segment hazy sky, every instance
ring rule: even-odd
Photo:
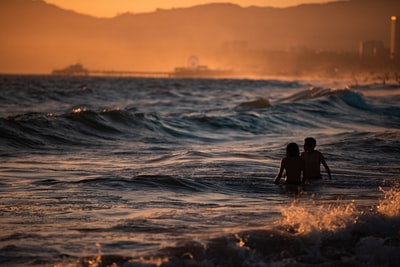
[[[99,17],[112,17],[118,14],[127,12],[136,13],[151,12],[159,8],[167,9],[192,6],[202,4],[216,2],[229,2],[237,4],[244,7],[251,6],[265,6],[282,7],[293,6],[308,3],[316,3],[331,2],[335,0],[224,0],[176,0],[103,0],[45,0],[45,2],[54,4],[60,7],[81,13],[88,14]]]

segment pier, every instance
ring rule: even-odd
[[[89,70],[87,75],[94,76],[116,76],[137,77],[171,77],[172,73],[170,72],[157,72],[137,71],[127,71],[107,70]]]
[[[62,69],[56,69],[52,71],[52,75],[67,76],[105,76],[128,77],[138,77],[161,78],[221,78],[234,77],[234,72],[230,70],[216,70],[210,69],[206,66],[196,65],[194,66],[175,68],[175,70],[170,72],[162,71],[139,71],[117,70],[90,70],[82,66],[84,65],[77,63],[79,64],[74,64]]]
[[[83,65],[78,63],[79,64],[74,64],[67,67],[63,69],[53,70],[52,73],[53,75],[70,76],[115,76],[138,77],[168,77],[172,76],[172,72],[161,72],[159,71],[155,72],[141,71],[107,70],[90,70],[83,67]]]

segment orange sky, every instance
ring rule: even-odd
[[[112,17],[118,14],[127,12],[136,13],[151,12],[158,8],[169,9],[174,8],[185,7],[214,2],[229,2],[237,4],[244,7],[251,6],[265,6],[282,7],[293,6],[305,3],[316,3],[329,2],[333,0],[221,0],[173,0],[144,0],[140,1],[126,0],[53,0],[45,0],[45,2],[54,4],[60,7],[81,13],[88,14],[99,17]]]

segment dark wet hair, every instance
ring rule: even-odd
[[[306,139],[305,137],[304,143],[304,147],[307,148],[314,149],[316,146],[316,139],[312,137],[307,137]]]
[[[295,143],[289,143],[286,148],[286,156],[291,157],[299,156],[299,152],[300,153],[298,145]]]

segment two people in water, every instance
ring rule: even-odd
[[[316,140],[311,137],[307,137],[304,141],[304,152],[300,153],[298,145],[295,143],[291,143],[287,145],[286,152],[286,156],[281,161],[279,172],[275,178],[274,183],[278,184],[282,177],[285,170],[286,179],[285,180],[285,184],[289,184],[298,185],[303,184],[307,180],[317,180],[322,178],[320,170],[320,165],[323,165],[328,175],[329,179],[331,179],[331,173],[322,153],[315,149],[316,145]]]

